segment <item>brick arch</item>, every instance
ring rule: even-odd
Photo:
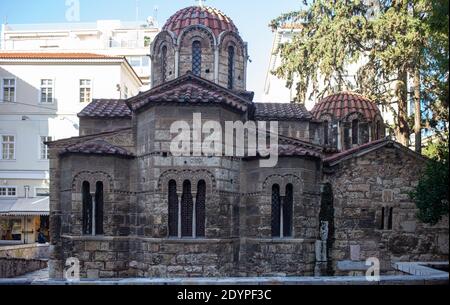
[[[303,190],[303,183],[300,177],[296,175],[292,174],[281,175],[279,174],[275,174],[267,177],[263,183],[263,190],[267,195],[271,195],[272,191],[272,186],[277,183],[280,187],[280,196],[284,196],[285,191],[288,184],[292,184],[294,189],[294,197],[297,197],[299,193]]]
[[[92,172],[87,171],[80,172],[74,176],[72,184],[72,191],[75,192],[81,193],[83,181],[88,181],[91,186],[96,184],[98,181],[103,182],[104,192],[110,192],[114,189],[113,184],[113,180],[111,176],[107,173],[99,171]]]
[[[238,51],[237,55],[241,56],[245,56],[245,44],[242,39],[237,33],[230,31],[225,31],[227,32],[222,32],[219,36],[218,42],[218,46],[221,51],[226,51],[228,47],[230,44],[236,47],[237,51]]]
[[[156,54],[161,48],[164,43],[168,44],[169,45],[173,48],[175,48],[177,44],[176,39],[174,33],[171,32],[166,30],[159,33],[155,38],[152,44],[151,50],[151,54],[152,56]]]
[[[167,170],[161,174],[158,180],[158,190],[162,193],[168,193],[168,183],[172,180],[176,181],[177,185],[177,192],[180,193],[182,192],[183,182],[188,179],[191,183],[193,193],[196,193],[197,186],[200,180],[205,180],[207,190],[211,190],[210,194],[216,191],[216,180],[213,174],[206,170]]]
[[[329,121],[327,122],[331,123],[335,121],[335,118],[333,114],[329,113],[325,113],[320,115],[320,120],[323,121]]]
[[[183,30],[180,34],[177,40],[176,44],[178,48],[180,48],[184,45],[185,39],[188,34],[192,35],[190,39],[189,38],[190,44],[188,45],[192,44],[193,40],[195,40],[195,38],[201,38],[202,48],[207,47],[204,45],[205,41],[205,40],[209,41],[211,50],[215,48],[217,46],[217,42],[215,37],[213,33],[208,27],[201,25],[191,25]]]
[[[346,122],[350,122],[350,124],[353,120],[357,119],[361,122],[365,122],[369,121],[367,119],[362,113],[358,112],[351,112],[345,117],[344,121]]]

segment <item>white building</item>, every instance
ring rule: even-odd
[[[0,39],[1,50],[6,51],[23,52],[78,52],[102,54],[112,56],[125,56],[141,79],[144,85],[148,85],[150,77],[150,69],[149,50],[150,44],[159,31],[157,23],[153,18],[149,17],[148,21],[144,22],[123,22],[119,20],[102,20],[92,23],[35,24],[3,24]]]
[[[92,99],[99,98],[117,99],[131,97],[139,92],[142,82],[125,58],[85,53],[20,53],[0,52],[0,240],[5,237],[7,231],[19,230],[19,223],[30,223],[28,227],[37,221],[34,215],[24,215],[23,211],[18,216],[16,211],[7,210],[14,207],[14,199],[39,197],[48,195],[49,183],[49,167],[47,147],[42,142],[80,135],[77,115]],[[25,234],[14,233],[14,238],[19,238],[25,242],[34,242],[34,238],[26,235],[37,233],[29,229]],[[23,210],[25,202],[19,203]],[[34,201],[29,201],[30,208]]]

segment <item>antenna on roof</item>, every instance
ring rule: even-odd
[[[157,25],[158,17],[158,12],[159,8],[156,4],[154,7],[154,16],[153,16],[156,23]]]
[[[205,0],[195,0],[197,1],[197,5],[201,7],[205,6],[204,5],[204,1],[207,1]]]
[[[139,19],[139,0],[136,0],[136,8],[135,15],[136,13],[135,20],[136,18],[136,23],[138,23]]]

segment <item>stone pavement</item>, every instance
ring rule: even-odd
[[[368,282],[365,277],[361,276],[309,277],[263,277],[219,278],[140,278],[118,279],[110,279],[94,280],[84,279],[80,281],[65,281],[49,280],[48,273],[48,268],[13,279],[0,279],[0,285],[448,285],[449,281],[449,275],[445,272],[439,274],[429,275],[392,275],[380,276],[380,281],[376,282]]]

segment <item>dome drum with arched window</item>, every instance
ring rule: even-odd
[[[367,98],[359,94],[351,92],[342,92],[328,96],[317,103],[311,112],[314,118],[320,121],[321,125],[319,134],[323,145],[340,150],[346,150],[371,141],[380,139],[385,137],[385,126],[382,119],[381,113],[376,104]]]
[[[217,9],[204,6],[192,6],[180,10],[169,19],[151,45],[152,71],[152,88],[190,72],[196,75],[232,90],[242,91],[246,90],[246,75],[247,47],[239,35],[238,30],[231,19]]]

